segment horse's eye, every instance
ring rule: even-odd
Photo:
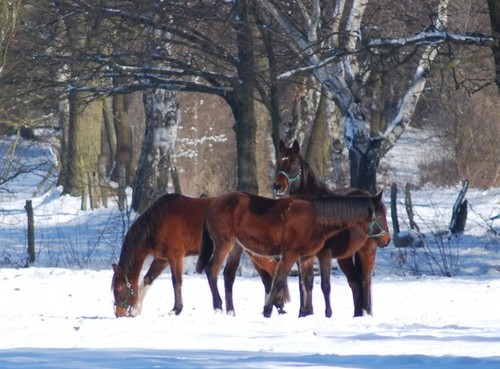
[[[280,160],[283,162],[288,160],[288,157],[284,157]]]

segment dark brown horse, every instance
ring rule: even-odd
[[[199,274],[205,269],[213,298],[213,306],[215,310],[222,310],[222,301],[217,286],[217,277],[222,264],[236,242],[249,253],[279,259],[270,292],[266,300],[263,313],[265,317],[270,317],[273,305],[279,293],[285,285],[287,276],[293,264],[299,260],[299,265],[304,280],[308,281],[312,278],[308,268],[316,253],[322,249],[325,241],[347,227],[358,227],[361,234],[385,217],[385,207],[382,201],[382,193],[376,196],[346,196],[334,195],[311,199],[292,196],[276,200],[236,191],[216,198],[208,208],[205,219],[199,257],[195,269]],[[306,305],[310,300],[310,289],[303,288]],[[305,306],[306,310],[313,307]]]
[[[135,220],[126,235],[122,246],[119,263],[113,265],[114,274],[112,282],[115,304],[115,313],[116,317],[129,316],[136,316],[141,312],[143,300],[149,287],[168,265],[170,265],[174,292],[174,306],[170,314],[179,314],[183,308],[183,304],[181,292],[184,256],[198,255],[201,237],[203,221],[208,207],[214,199],[209,197],[201,198],[193,198],[176,194],[166,194],[157,200]],[[275,263],[266,258],[253,257],[249,255],[251,260],[262,279],[267,293],[270,291]],[[145,260],[148,256],[152,256],[153,260],[148,271],[139,286],[139,277]],[[286,288],[278,298],[277,307],[281,310],[288,297],[288,292]],[[228,265],[233,263],[230,256],[228,260]]]
[[[358,228],[351,228],[340,232],[325,243],[325,247],[316,254],[319,261],[321,280],[321,286],[325,301],[325,315],[329,318],[332,314],[330,299],[330,290],[331,258],[337,258],[339,266],[346,276],[353,295],[354,309],[354,316],[363,316],[363,311],[372,315],[371,282],[372,274],[376,257],[377,247],[386,247],[390,241],[390,236],[388,226],[384,216],[381,221],[366,232],[360,232]],[[276,178],[273,186],[276,196],[281,197],[288,195],[294,195],[315,196],[337,194],[346,195],[369,195],[367,191],[351,188],[331,190],[322,182],[318,180],[306,161],[301,157],[299,144],[296,140],[291,147],[287,148],[282,140],[280,142]],[[312,289],[312,281],[308,282]],[[304,311],[305,315],[312,312]],[[352,250],[357,250],[353,254]]]

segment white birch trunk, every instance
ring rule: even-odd
[[[297,46],[302,49],[309,59],[309,65],[314,74],[321,84],[328,90],[340,111],[345,128],[344,134],[345,144],[348,148],[351,168],[351,186],[362,187],[375,192],[375,172],[378,166],[381,155],[390,149],[411,122],[418,101],[423,91],[428,73],[437,54],[437,45],[429,45],[423,53],[413,79],[400,103],[397,116],[389,123],[384,133],[380,137],[370,138],[370,127],[369,116],[365,112],[362,103],[363,97],[361,89],[367,78],[368,72],[361,80],[359,62],[355,53],[329,63],[320,60],[314,49],[318,43],[317,37],[318,31],[310,28],[318,26],[316,22],[319,2],[313,1],[309,19],[307,23],[307,38],[296,29],[294,25],[267,0],[259,0],[260,4],[272,15],[289,35],[294,39]],[[333,51],[342,47],[348,50],[356,50],[361,40],[361,23],[369,0],[353,0],[352,2],[338,1],[332,10],[334,17],[333,23],[330,27],[333,31],[329,40],[325,42]],[[447,11],[449,0],[439,0],[436,23],[438,30],[444,30],[447,20]],[[342,46],[338,37],[341,33],[347,36]],[[344,29],[340,29],[340,20],[343,16],[346,20]],[[350,5],[349,9],[345,8]]]
[[[175,99],[175,93],[171,91],[160,90],[156,90],[144,95],[144,101],[146,120],[146,130],[136,177],[132,206],[134,210],[141,212],[145,209],[160,196],[169,191],[172,187],[172,183],[169,181],[171,169],[171,157],[174,149],[179,127],[181,120],[180,109]]]

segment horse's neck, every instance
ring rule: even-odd
[[[147,255],[139,251],[141,250],[136,250],[134,255],[121,255],[119,264],[123,271],[126,276],[131,283],[137,283],[145,260]]]
[[[306,161],[302,160],[302,172],[303,174],[299,188],[294,193],[299,194],[313,196],[327,195],[331,194],[331,191],[325,183],[318,180],[309,165]]]

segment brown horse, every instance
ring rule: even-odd
[[[122,246],[119,263],[113,265],[114,274],[112,282],[115,304],[115,313],[117,317],[138,315],[142,308],[142,303],[147,291],[153,282],[169,264],[170,265],[174,292],[174,306],[170,314],[180,314],[183,308],[183,304],[181,292],[184,256],[198,255],[201,237],[203,221],[208,207],[214,199],[209,197],[201,198],[193,198],[177,194],[166,194],[157,200],[135,220],[126,235]],[[254,257],[249,255],[252,262],[262,279],[267,293],[270,291],[275,263],[265,258]],[[148,256],[152,256],[153,260],[139,287],[139,277],[145,260]],[[285,287],[284,293],[278,297],[277,307],[282,310],[284,302],[288,300],[288,291]],[[232,263],[230,256],[228,264]]]
[[[371,280],[377,251],[377,247],[386,247],[390,241],[390,236],[386,218],[382,217],[380,222],[376,224],[367,232],[360,232],[358,228],[347,229],[339,233],[327,241],[324,247],[316,255],[319,261],[321,280],[321,286],[325,301],[325,315],[330,318],[332,314],[330,299],[330,290],[331,258],[337,258],[339,266],[346,276],[353,295],[354,309],[354,316],[362,316],[364,311],[372,316]],[[318,180],[306,161],[301,157],[299,143],[295,140],[291,147],[287,148],[282,140],[280,143],[276,177],[273,186],[276,196],[295,195],[313,196],[337,194],[346,195],[369,195],[367,191],[351,188],[331,190],[322,182]],[[306,315],[311,312],[301,312]],[[310,288],[312,288],[312,281],[310,281]]]
[[[222,310],[222,302],[217,286],[218,273],[222,264],[236,242],[249,253],[279,259],[269,295],[266,300],[263,313],[265,317],[270,317],[276,298],[286,283],[286,277],[293,264],[299,260],[299,266],[306,282],[312,279],[308,267],[316,254],[323,246],[326,240],[330,238],[346,227],[358,227],[361,234],[385,217],[385,207],[382,201],[382,193],[376,196],[346,196],[334,195],[311,199],[292,196],[276,200],[240,192],[225,194],[215,199],[207,210],[204,225],[199,257],[195,269],[199,274],[205,269],[213,298],[213,306],[215,310]],[[310,301],[310,289],[302,288],[305,295],[305,305]],[[313,308],[306,305],[305,310]]]

